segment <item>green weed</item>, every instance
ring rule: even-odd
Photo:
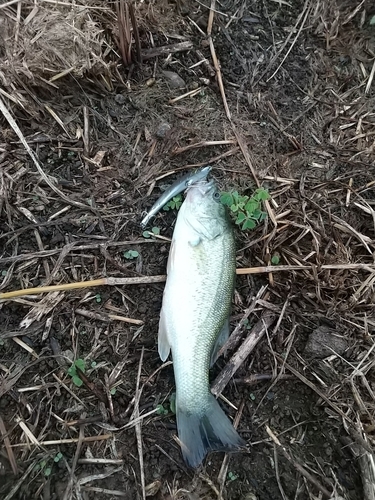
[[[125,252],[124,251],[124,255],[125,259],[130,260],[136,259],[139,255],[139,252],[135,250],[129,250]]]
[[[177,210],[181,207],[182,203],[182,196],[183,195],[179,194],[171,199],[163,208],[163,210],[168,211],[172,209],[176,209]]]
[[[84,360],[79,358],[79,359],[75,360],[71,366],[68,370],[68,375],[72,378],[72,382],[78,387],[81,387],[83,384],[83,382],[79,375],[78,376],[77,368],[83,372],[84,374],[85,370],[85,362]]]
[[[160,233],[160,228],[158,227],[154,227],[150,230],[152,231],[144,231],[142,234],[144,238],[151,238],[152,236],[159,235]]]
[[[268,191],[262,188],[258,188],[251,197],[244,195],[240,195],[237,191],[229,192],[222,192],[221,197],[221,202],[225,205],[229,207],[231,213],[235,220],[235,223],[240,226],[242,230],[253,229],[255,228],[257,224],[265,219],[267,215],[262,209],[262,202],[270,198]]]

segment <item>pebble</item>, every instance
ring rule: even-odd
[[[164,71],[162,72],[169,85],[172,89],[184,88],[186,85],[185,81],[176,73],[171,71]]]
[[[171,126],[169,123],[165,122],[164,122],[160,124],[155,133],[156,137],[157,137],[160,139],[164,139],[169,131],[171,130]]]
[[[120,105],[123,105],[126,101],[126,97],[122,94],[116,94],[115,98],[115,102]]]
[[[341,356],[346,351],[349,346],[348,341],[334,330],[323,325],[314,330],[309,336],[305,349],[305,353],[316,358],[322,358],[330,356],[336,353]]]

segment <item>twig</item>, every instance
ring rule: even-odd
[[[371,91],[370,90],[375,74],[375,59],[373,63],[373,64],[368,80],[365,90],[365,94],[367,94]]]
[[[161,56],[172,54],[183,51],[187,51],[193,48],[193,44],[190,40],[178,43],[144,50],[140,53],[144,62],[145,61],[151,58]]]
[[[187,97],[192,97],[196,95],[202,91],[202,87],[198,87],[198,88],[187,92],[175,98],[169,100],[169,104],[173,104]]]
[[[294,28],[296,28],[302,18],[302,21],[298,31],[295,37],[285,55],[275,71],[267,80],[268,83],[277,73],[289,55],[295,44],[306,22],[311,7],[310,0],[306,0],[304,5],[303,10],[298,18]],[[282,51],[295,29],[292,29],[286,41],[281,48],[275,60]],[[272,61],[269,66],[270,67],[274,61]]]
[[[288,500],[286,496],[280,480],[279,468],[278,463],[278,459],[277,446],[275,442],[274,444],[274,461],[275,473],[277,482],[279,489],[280,492],[283,499],[284,500]]]
[[[197,143],[191,144],[187,146],[183,147],[177,148],[172,152],[173,155],[177,155],[183,153],[192,149],[196,149],[204,147],[213,146],[236,144],[236,140],[223,140],[221,141],[201,141]]]
[[[56,291],[65,291],[77,289],[101,286],[117,286],[143,284],[158,283],[166,281],[166,275],[156,275],[154,276],[146,276],[123,278],[113,278],[111,277],[94,280],[39,287],[0,293],[0,300],[6,300],[22,296],[38,294]],[[314,266],[308,265],[280,265],[276,266],[266,266],[247,268],[237,268],[236,275],[260,274],[274,272],[282,272],[305,270],[314,270]],[[332,265],[321,265],[316,271],[331,270],[364,270],[374,274],[375,271],[375,265],[359,264],[342,264]]]
[[[209,14],[207,33],[208,36],[211,55],[216,73],[217,82],[219,87],[224,107],[228,120],[231,121],[231,115],[226,97],[225,91],[223,83],[221,71],[218,59],[217,58],[215,49],[212,38],[212,29],[216,0],[211,0],[211,4]]]
[[[92,311],[88,311],[83,309],[75,309],[75,313],[88,318],[106,322],[110,322],[112,320],[116,320],[129,323],[131,324],[142,325],[144,324],[144,321],[117,315],[104,313],[96,313]]]
[[[53,446],[65,444],[79,443],[79,438],[71,438],[69,439],[65,439],[45,441],[39,441],[39,446]],[[82,437],[82,443],[90,442],[94,442],[98,441],[107,440],[114,436],[111,434],[103,434],[105,435],[94,436]],[[29,446],[33,444],[36,445],[36,443],[30,442],[28,443],[18,443],[11,445],[13,449],[14,448]]]
[[[11,465],[13,473],[16,477],[18,474],[18,469],[17,464],[11,445],[5,426],[4,422],[1,416],[0,417],[0,433],[3,439],[4,443],[8,456],[9,461]]]
[[[23,296],[24,295],[29,295],[49,292],[54,291],[59,291],[79,289],[83,288],[101,286],[109,285],[112,286],[139,284],[144,284],[164,282],[167,277],[163,275],[157,275],[157,276],[126,278],[103,278],[95,280],[57,285],[53,285],[45,287],[40,287],[32,288],[10,292],[0,293],[0,300]]]
[[[74,482],[74,475],[77,465],[79,457],[81,452],[82,444],[84,437],[84,425],[83,423],[80,427],[78,440],[76,449],[73,461],[70,472],[70,476],[69,481],[64,494],[63,500],[70,500]],[[85,414],[81,416],[81,418],[85,418],[86,414]]]
[[[140,388],[140,381],[143,359],[144,351],[144,347],[142,347],[138,370],[136,388],[134,408],[133,417],[137,422],[135,426],[136,435],[139,461],[141,478],[142,496],[143,500],[147,499],[146,498],[146,489],[144,469],[143,452],[142,442],[141,423],[139,411],[139,402],[141,393]]]
[[[249,316],[253,311],[257,305],[258,301],[263,295],[266,289],[267,289],[267,285],[261,287],[257,294],[253,299],[251,305],[248,307],[240,321],[234,330],[231,334],[226,342],[218,352],[216,357],[218,358],[228,350],[233,350],[237,345],[242,335],[242,329],[246,321]]]
[[[98,249],[102,247],[119,247],[131,245],[162,243],[161,241],[148,239],[138,239],[140,240],[118,241],[110,241],[104,240],[99,243],[88,244],[84,245],[77,245],[74,243],[70,243],[61,248],[21,254],[9,257],[0,258],[0,265],[29,260],[36,258],[48,257],[53,255],[60,254],[68,249],[68,251],[65,256],[71,251],[80,251]],[[18,231],[12,231],[7,233],[0,235],[0,239],[8,237]]]
[[[216,397],[219,396],[231,378],[265,334],[267,329],[272,325],[277,316],[267,311],[262,314],[261,319],[254,325],[249,334],[238,350],[232,357],[225,367],[212,384],[211,391]]]

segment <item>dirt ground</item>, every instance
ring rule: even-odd
[[[22,2],[0,9],[0,98],[42,166],[38,171],[5,111],[0,118],[0,292],[104,278],[147,277],[138,284],[90,287],[0,300],[0,498],[5,499],[157,499],[297,500],[325,498],[367,500],[374,485],[373,452],[375,425],[374,333],[375,169],[375,7],[372,1],[232,0],[216,2],[212,20],[208,2],[136,1],[135,10],[143,61],[125,65],[114,4],[92,1],[58,4]],[[223,390],[222,406],[238,423],[238,430],[247,442],[247,449],[231,455],[211,453],[198,471],[184,465],[176,439],[176,425],[170,402],[175,388],[171,363],[162,364],[157,353],[157,329],[164,283],[146,279],[164,274],[177,211],[162,211],[151,223],[161,234],[145,239],[138,223],[169,183],[191,168],[209,164],[221,189],[250,195],[259,184],[269,190],[268,219],[249,232],[236,228],[238,269],[252,268],[237,278],[231,322],[233,331],[257,296],[257,301],[241,331],[241,340],[212,367],[212,381],[219,375],[262,317],[272,313],[272,324]],[[147,58],[147,50],[186,42],[190,49]],[[77,386],[68,370],[76,359],[84,360],[83,386]],[[52,36],[68,25],[76,30],[67,45]],[[220,64],[221,82],[215,69],[215,53]],[[132,37],[132,59],[136,62],[136,43]],[[72,40],[82,48],[70,54]],[[211,44],[206,31],[213,19]],[[139,253],[130,260],[128,250]]]

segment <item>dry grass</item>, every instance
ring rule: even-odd
[[[223,5],[213,2],[210,10],[197,3],[194,12],[175,11],[165,2],[134,5],[140,48],[130,24],[118,22],[115,5],[87,1],[68,6],[66,2],[19,2],[0,9],[0,95],[3,113],[0,143],[0,292],[52,286],[47,295],[0,295],[0,352],[1,440],[0,469],[14,476],[2,491],[4,499],[23,498],[30,487],[35,498],[131,498],[151,496],[158,498],[241,498],[247,494],[302,498],[334,495],[350,500],[374,496],[374,368],[375,135],[375,51],[370,2],[307,2],[286,3],[266,2],[264,13],[255,4],[235,3],[225,11]],[[269,187],[268,220],[251,234],[238,233],[238,281],[233,312],[234,332],[228,345],[229,362],[221,362],[214,387],[235,414],[240,431],[248,434],[251,420],[255,435],[248,439],[250,453],[222,461],[215,457],[196,475],[186,470],[171,436],[174,421],[158,415],[159,404],[167,405],[170,387],[166,387],[170,362],[161,366],[156,354],[155,338],[164,271],[173,214],[161,214],[154,222],[162,228],[163,238],[143,239],[138,225],[144,210],[151,205],[159,186],[169,182],[169,175],[212,161],[219,185],[244,191],[260,184]],[[352,489],[340,476],[349,449],[359,478]],[[304,348],[322,325],[328,328],[324,354]],[[83,388],[76,387],[67,372],[74,359],[84,359]],[[244,464],[258,462],[273,481],[268,490],[252,488],[250,478],[262,484],[262,473],[254,467],[250,475]],[[187,88],[171,89],[161,72],[166,69],[182,74]],[[292,424],[282,404],[273,412],[270,396],[291,401]],[[338,443],[334,456],[322,458],[321,448],[327,439]],[[293,407],[295,393],[307,394],[300,415]],[[140,253],[135,262],[123,258],[123,252],[133,247]],[[73,282],[95,283],[99,288],[72,289]],[[249,401],[247,386],[255,386],[256,401]],[[143,65],[126,67],[135,58],[144,57]],[[271,449],[274,468],[270,468],[266,447]],[[339,350],[335,338],[343,339],[346,347]],[[249,54],[241,52],[251,38]],[[227,480],[238,469],[239,480]],[[276,255],[281,265],[271,264]]]

